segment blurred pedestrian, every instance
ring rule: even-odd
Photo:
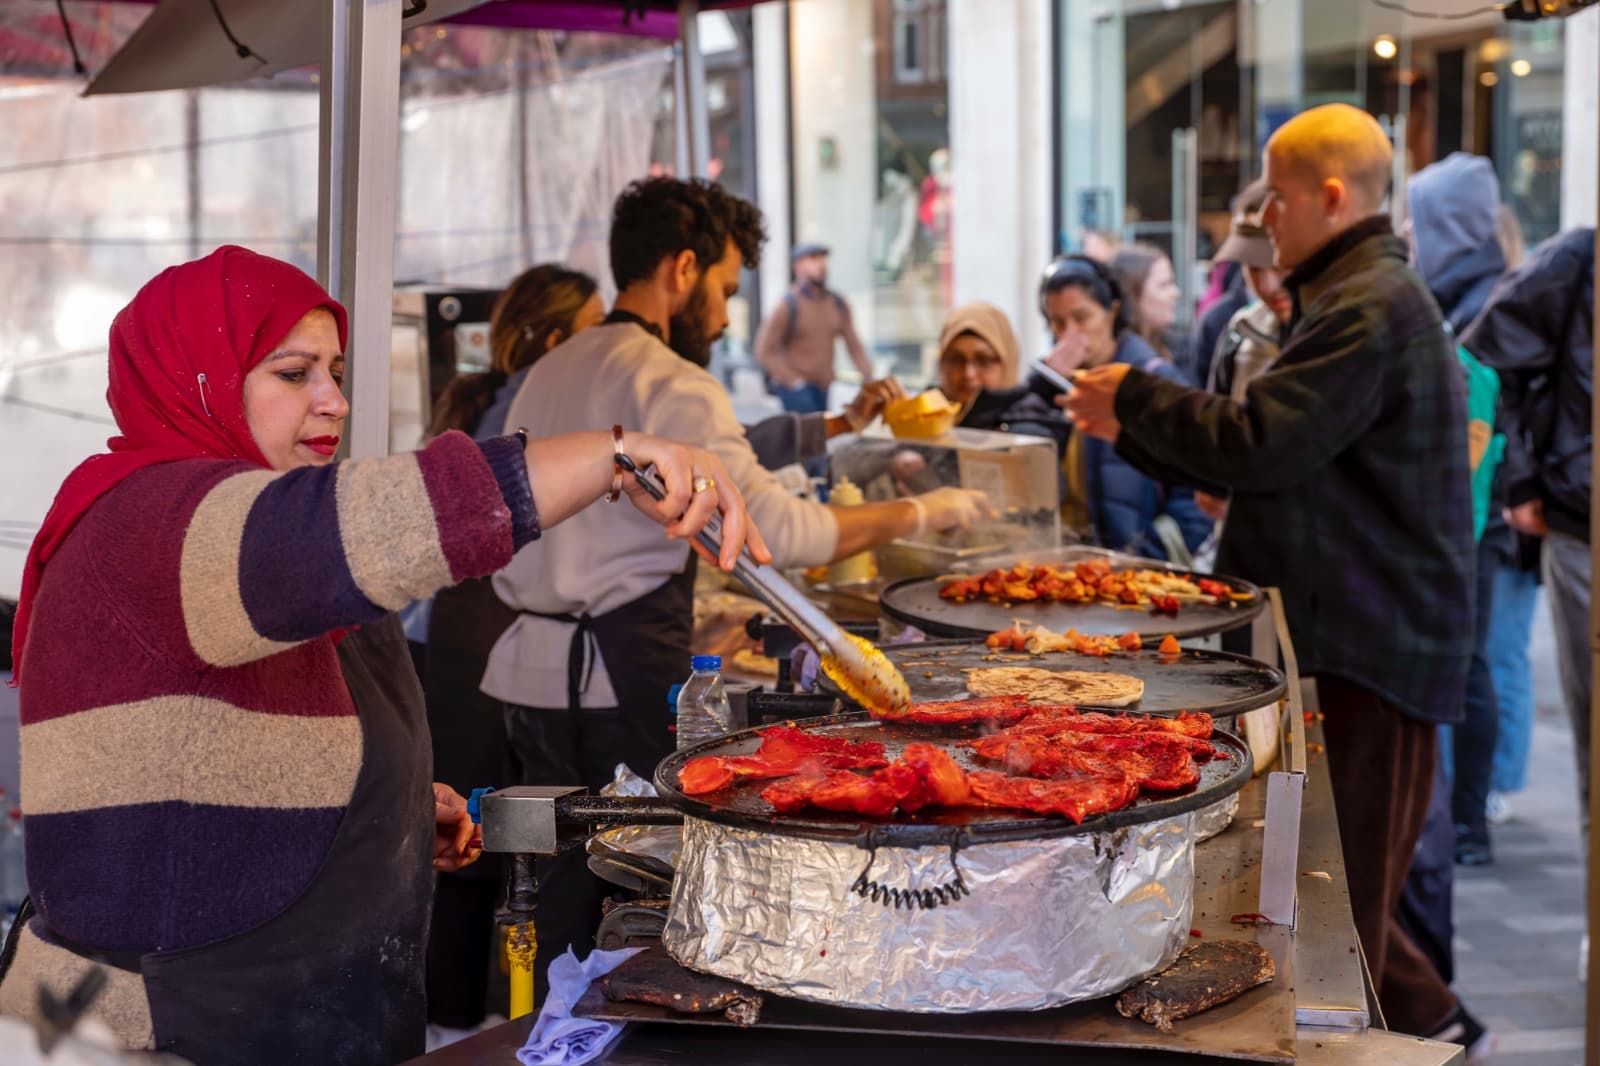
[[[1246,403],[1198,392],[1120,364],[1080,374],[1066,405],[1080,431],[1115,443],[1119,452],[1151,475],[1231,489],[1229,517],[1219,547],[1218,568],[1281,589],[1303,673],[1315,677],[1325,721],[1327,769],[1333,790],[1354,917],[1380,1002],[1391,1029],[1461,1043],[1472,1059],[1486,1051],[1487,1036],[1396,922],[1395,911],[1427,809],[1437,756],[1436,725],[1459,719],[1471,649],[1473,538],[1465,393],[1460,366],[1436,304],[1408,263],[1383,209],[1393,157],[1387,136],[1372,116],[1345,104],[1307,110],[1280,128],[1267,144],[1264,173],[1270,194],[1263,219],[1297,309],[1287,342],[1274,367],[1251,383]]]
[[[1214,523],[1195,504],[1193,488],[1171,484],[1142,472],[1103,441],[1072,431],[1064,441],[1062,514],[1065,527],[1091,544],[1189,566],[1194,552],[1208,536]],[[1114,273],[1108,267],[1083,255],[1060,258],[1048,266],[1040,288],[1040,309],[1056,343],[1043,365],[1058,376],[1071,375],[1079,369],[1111,365],[1134,367],[1167,381],[1182,382],[1181,371],[1158,354],[1132,329],[1126,316],[1129,304]],[[1035,379],[1034,389],[1060,407],[1066,398],[1059,388]]]
[[[1222,337],[1234,315],[1251,302],[1253,297],[1240,262],[1227,251],[1241,218],[1254,218],[1256,222],[1265,197],[1265,185],[1258,179],[1237,194],[1230,203],[1231,218],[1230,237],[1213,257],[1212,288],[1197,304],[1198,321],[1194,329],[1193,348],[1195,363],[1194,381],[1203,385],[1209,382],[1210,365]],[[1264,230],[1260,241],[1265,244]]]
[[[1579,820],[1585,851],[1588,847],[1590,767],[1590,588],[1589,525],[1591,478],[1590,438],[1594,332],[1594,229],[1577,227],[1544,242],[1493,290],[1485,310],[1463,335],[1463,345],[1502,376],[1507,443],[1505,520],[1515,531],[1544,538],[1542,567],[1555,630],[1564,701],[1572,724],[1580,792]]]
[[[819,243],[798,244],[790,255],[794,283],[760,327],[755,342],[755,357],[769,378],[773,391],[787,411],[802,414],[825,412],[828,406],[828,391],[834,379],[836,343],[841,340],[864,382],[873,379],[871,363],[853,324],[850,308],[845,299],[828,287],[829,248]]]
[[[1160,356],[1175,365],[1188,381],[1194,382],[1196,367],[1190,339],[1174,331],[1181,294],[1171,260],[1163,251],[1151,245],[1139,243],[1124,247],[1114,254],[1108,264],[1118,281],[1126,300],[1125,314],[1130,328]]]
[[[1293,299],[1284,285],[1285,272],[1275,266],[1275,253],[1259,216],[1268,198],[1265,183],[1257,182],[1239,196],[1239,210],[1232,220],[1229,236],[1215,255],[1216,261],[1237,264],[1249,301],[1232,315],[1217,343],[1215,353],[1205,357],[1209,365],[1205,382],[1207,390],[1243,403],[1250,383],[1271,368],[1278,358],[1292,318]],[[1206,514],[1220,522],[1226,515],[1226,498],[1197,491],[1196,502]]]
[[[1459,151],[1419,171],[1407,184],[1413,264],[1435,297],[1456,336],[1478,316],[1506,268],[1500,240],[1500,189],[1490,160]],[[1497,481],[1487,503],[1488,516],[1479,540],[1477,564],[1475,646],[1469,671],[1464,720],[1442,736],[1449,742],[1452,770],[1449,810],[1455,830],[1454,860],[1470,866],[1493,862],[1486,809],[1500,714],[1488,658],[1496,571],[1513,555],[1512,532],[1499,515],[1504,498],[1503,481]],[[1498,465],[1498,455],[1492,454],[1492,426],[1483,427],[1483,460]]]

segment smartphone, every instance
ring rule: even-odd
[[[1070,394],[1076,389],[1069,379],[1042,362],[1036,362],[1033,369],[1048,381],[1055,385],[1065,393]]]

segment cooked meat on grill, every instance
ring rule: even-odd
[[[1009,774],[1054,780],[1084,774],[1122,773],[1132,777],[1139,788],[1161,792],[1179,791],[1196,785],[1200,779],[1198,766],[1182,746],[1161,735],[1130,736],[1126,737],[1089,734],[1060,734],[1054,737],[1026,736],[1012,737],[1002,734],[967,743],[982,759],[1001,762]]]
[[[762,732],[763,742],[755,754],[748,756],[702,756],[688,761],[679,773],[679,786],[686,795],[702,795],[723,789],[742,779],[765,779],[851,768],[869,769],[887,766],[883,744],[875,742],[853,742],[787,726],[774,726]]]
[[[977,805],[1028,811],[1041,814],[1058,814],[1079,823],[1091,815],[1118,810],[1132,803],[1138,796],[1138,785],[1125,774],[1085,774],[1066,780],[1045,780],[1010,776],[993,772],[979,771],[966,774]]]
[[[1183,713],[1176,717],[1109,715],[1093,712],[1080,713],[1070,706],[1037,709],[1031,715],[1001,730],[1001,735],[1016,736],[1029,735],[1055,737],[1094,734],[1113,736],[1159,736],[1180,744],[1197,760],[1205,762],[1216,755],[1215,748],[1204,738],[1212,735],[1212,717],[1203,713]]]
[[[1016,734],[1023,733],[1047,734],[1064,729],[1079,732],[1112,733],[1146,732],[1163,733],[1199,739],[1209,738],[1213,731],[1213,717],[1203,712],[1180,712],[1177,716],[1110,715],[1097,712],[1079,712],[1071,705],[1032,707],[1032,713],[1009,726],[1006,731]]]
[[[938,725],[1004,724],[1026,717],[1032,710],[1025,695],[1007,695],[990,697],[916,703],[892,716],[890,720],[899,723]]]
[[[827,810],[881,817],[891,814],[902,800],[916,789],[917,783],[915,773],[900,765],[892,765],[867,776],[845,771],[836,771],[823,775],[810,775],[786,779],[767,787],[761,797],[779,813],[788,813],[812,806]]]
[[[656,945],[627,960],[600,980],[605,997],[613,1001],[643,1002],[660,1006],[682,1013],[724,1013],[728,1020],[742,1026],[751,1026],[758,1020],[763,1003],[763,995],[746,987],[721,978],[700,974],[686,969],[673,960],[663,947]]]
[[[966,772],[959,767],[945,750],[930,744],[914,743],[906,745],[900,760],[918,776],[921,794],[915,797],[916,806],[909,806],[910,799],[901,802],[902,808],[910,811],[925,806],[959,807],[968,805],[972,799]]]
[[[1117,1011],[1127,1018],[1137,1018],[1154,1025],[1163,1032],[1171,1032],[1174,1022],[1230,1001],[1252,988],[1270,982],[1276,976],[1272,956],[1260,945],[1247,941],[1222,939],[1204,941],[1186,949],[1171,967],[1140,982],[1121,993],[1116,1000]]]

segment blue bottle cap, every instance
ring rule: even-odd
[[[669,688],[668,699],[668,706],[675,715],[677,711],[677,703],[681,692],[684,686],[681,684],[674,684]]]
[[[722,664],[721,656],[693,656],[691,662],[692,669],[696,671],[720,671]]]

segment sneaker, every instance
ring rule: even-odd
[[[1441,1028],[1428,1037],[1433,1040],[1457,1044],[1466,1050],[1466,1063],[1471,1066],[1486,1062],[1494,1050],[1496,1041],[1493,1033],[1489,1031],[1463,1007],[1459,1005]]]
[[[1455,864],[1465,866],[1485,866],[1493,863],[1492,847],[1486,836],[1482,837],[1475,836],[1466,826],[1456,825]]]
[[[1514,816],[1510,795],[1506,793],[1491,791],[1487,797],[1486,808],[1486,817],[1489,824],[1495,826],[1503,825],[1511,820]]]

